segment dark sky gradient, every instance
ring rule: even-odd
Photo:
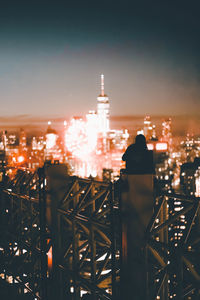
[[[96,97],[99,92],[99,81],[101,72],[105,74],[105,89],[110,98],[112,115],[159,114],[174,115],[179,114],[200,114],[200,34],[199,1],[109,1],[53,1],[32,1],[8,1],[0,6],[0,86],[1,116],[19,115],[68,117],[87,113],[91,109],[96,109]]]

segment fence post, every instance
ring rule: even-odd
[[[76,300],[79,300],[80,298],[80,286],[78,282],[77,273],[78,273],[79,257],[79,236],[77,232],[77,226],[75,216],[73,215],[72,225],[73,241],[72,243],[73,247],[73,269],[74,267],[73,274],[74,296]],[[76,194],[77,193],[73,200],[73,209],[75,210],[79,200],[79,193],[78,195],[79,188],[79,184],[77,180],[74,190]]]
[[[110,195],[109,199],[110,201],[110,205],[111,231],[111,256],[112,274],[112,298],[113,300],[117,299],[117,295],[116,278],[116,245],[115,226],[114,204],[113,206],[114,199],[114,185],[111,181],[110,186]]]
[[[45,175],[45,171],[44,167],[38,169],[39,181],[39,210],[40,230],[40,238],[41,258],[41,296],[42,300],[48,299],[47,298],[47,252],[46,254],[47,249],[47,245],[46,224],[46,200]]]
[[[167,203],[168,198],[166,197],[165,196],[165,200],[163,204],[159,215],[161,224],[165,222],[167,220],[168,216],[168,210]],[[161,291],[161,299],[164,300],[168,300],[168,296],[169,290],[168,281],[169,277],[167,273],[166,276],[166,277],[163,283]],[[168,227],[167,229],[166,227],[162,229],[160,235],[160,241],[166,244],[168,244]]]
[[[49,294],[48,300],[63,300],[64,296],[65,286],[63,278],[63,271],[59,266],[62,259],[62,251],[63,251],[61,243],[61,237],[62,232],[61,229],[61,216],[58,211],[59,205],[62,200],[66,190],[68,180],[67,169],[64,165],[50,165],[46,167],[47,192],[47,222],[49,226],[51,233],[52,255],[52,269],[50,275],[50,282],[48,294]],[[67,290],[65,294],[67,296]]]

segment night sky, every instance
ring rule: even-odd
[[[1,4],[0,11],[0,93],[1,109],[0,116],[13,116],[18,115],[68,117],[75,115],[85,114],[92,109],[96,110],[96,101],[100,88],[100,74],[105,73],[105,90],[110,98],[112,115],[143,115],[147,113],[155,115],[200,114],[200,32],[199,1],[125,1],[53,1],[32,1],[4,1],[8,4]]]

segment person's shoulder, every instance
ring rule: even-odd
[[[130,144],[127,149],[131,150],[135,149],[135,144]]]

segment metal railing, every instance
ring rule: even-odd
[[[37,173],[19,171],[16,177],[5,185],[1,184],[1,234],[0,242],[1,258],[1,278],[6,280],[16,288],[16,292],[20,294],[29,293],[35,299],[41,299],[40,289],[41,291],[41,252],[40,229],[38,184],[39,179]]]
[[[56,294],[56,299],[80,299],[83,294],[88,292],[95,299],[116,299],[116,281],[119,277],[119,244],[117,251],[114,224],[116,220],[114,213],[114,195],[113,184],[105,183],[87,179],[82,179],[75,177],[68,177],[65,190],[61,199],[55,198],[55,194],[47,188],[46,175],[43,167],[39,172],[29,173],[20,171],[14,179],[1,189],[1,200],[2,228],[1,233],[1,256],[3,264],[1,271],[1,277],[18,287],[19,294],[28,293],[37,299],[54,299]],[[50,209],[50,217],[45,214]]]
[[[99,182],[91,179],[83,179],[76,177],[68,177],[64,182],[64,189],[61,197],[57,195],[47,184],[45,171],[43,168],[34,173],[20,171],[14,179],[1,188],[1,214],[0,218],[1,226],[0,241],[1,277],[15,286],[18,293],[30,295],[30,299],[55,299],[55,295],[58,300],[71,299],[79,300],[86,293],[90,294],[93,299],[121,299],[119,290],[120,272],[121,239],[119,197],[120,184]],[[200,262],[199,255],[200,251],[199,208],[200,199],[166,192],[156,196],[154,214],[146,232],[146,268],[148,296],[148,300],[187,299],[199,299],[200,289]],[[45,213],[49,208],[49,214]]]
[[[200,198],[190,197],[173,193],[164,192],[155,200],[157,201],[154,214],[150,223],[147,229],[147,242],[146,247],[147,263],[149,299],[160,299],[164,300],[169,299],[199,299],[200,295],[200,261],[199,257],[200,245],[200,218],[199,212]]]

